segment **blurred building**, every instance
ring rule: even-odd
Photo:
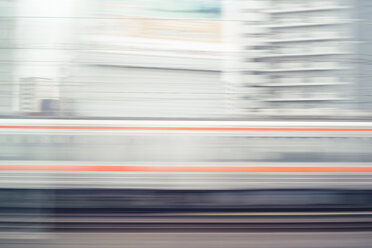
[[[32,115],[57,115],[59,110],[59,86],[57,82],[53,81],[48,78],[22,78],[19,82],[19,111],[22,113]]]
[[[71,114],[79,116],[100,117],[218,117],[225,116],[227,111],[225,107],[226,94],[224,84],[221,79],[222,65],[224,58],[220,0],[210,1],[199,0],[191,1],[168,1],[99,0],[91,7],[88,19],[80,22],[79,50],[75,54],[75,66],[71,76],[71,80],[66,85],[64,95],[69,97],[68,107]]]
[[[14,15],[16,7],[15,5],[15,1],[5,0],[0,0],[0,115],[8,115],[13,112],[14,98],[13,100],[14,88],[14,61],[13,63],[15,49],[14,48],[14,32],[15,24]]]
[[[242,89],[238,103],[242,107],[247,106],[247,112],[257,112],[265,116],[330,116],[359,115],[361,110],[371,111],[372,91],[370,82],[372,78],[371,72],[372,68],[368,59],[371,55],[371,36],[368,30],[371,24],[372,2],[367,0],[258,0],[240,1],[232,1],[235,9],[231,10],[232,17],[242,20],[235,25],[240,34],[234,41],[242,52],[241,56],[236,58],[238,67],[234,76],[240,80],[238,84]],[[248,108],[253,104],[255,108]]]
[[[61,100],[61,89],[63,84],[65,84],[71,61],[71,57],[75,43],[73,38],[75,5],[74,1],[68,0],[64,1],[54,0],[19,0],[15,2],[16,9],[12,18],[15,23],[15,39],[12,44],[16,48],[12,62],[12,68],[14,72],[14,92],[12,92],[13,103],[13,110],[15,114],[26,116],[29,115],[60,115],[59,110],[59,103]]]
[[[71,0],[62,2],[58,0],[24,0],[12,1],[0,0],[0,23],[1,87],[3,96],[0,101],[0,114],[41,115],[46,112],[62,116],[109,117],[193,117],[276,117],[280,116],[301,117],[337,117],[370,115],[372,104],[371,36],[369,31],[372,8],[369,0],[315,0],[310,2],[303,0],[192,0],[184,1],[162,0]]]

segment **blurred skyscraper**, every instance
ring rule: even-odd
[[[14,79],[14,64],[13,60],[14,56],[14,36],[15,22],[14,15],[16,6],[15,5],[15,1],[7,0],[0,0],[0,113],[3,115],[8,115],[13,113]]]
[[[300,0],[231,0],[232,6],[230,12],[232,18],[242,20],[235,23],[235,28],[238,32],[234,41],[242,53],[234,58],[238,67],[231,77],[230,83],[234,84],[234,77],[241,81],[236,85],[242,89],[237,101],[240,107],[247,106],[247,113],[258,113],[262,116],[334,116],[343,117],[351,115],[358,116],[363,111],[371,112],[372,96],[371,80],[372,76],[372,69],[369,59],[372,54],[370,28],[372,13],[372,2],[368,0],[316,0],[312,1]],[[251,104],[255,108],[248,108]]]

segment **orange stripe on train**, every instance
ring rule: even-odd
[[[354,128],[237,128],[209,127],[111,127],[89,126],[0,126],[0,129],[36,129],[59,130],[122,130],[145,131],[279,131],[302,132],[372,132],[372,129]]]
[[[343,166],[339,167],[335,166],[326,166],[322,167],[310,166],[302,167],[288,166],[281,167],[271,166],[251,166],[247,167],[227,166],[215,166],[217,167],[209,166],[117,166],[95,165],[0,165],[0,171],[63,171],[86,172],[185,172],[218,173],[232,173],[237,172],[244,173],[372,173],[372,167],[361,167]]]

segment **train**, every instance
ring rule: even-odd
[[[372,122],[308,121],[253,121],[117,120],[37,119],[0,119],[0,209],[35,208],[76,209],[114,209],[124,211],[143,209],[240,209],[282,207],[308,207],[371,208],[372,202]]]

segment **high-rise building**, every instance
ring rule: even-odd
[[[372,38],[368,29],[371,25],[372,11],[372,2],[367,0],[315,0],[311,1],[299,0],[235,0],[235,7],[238,14],[234,15],[240,19],[239,26],[240,37],[236,41],[241,50],[240,61],[241,67],[235,73],[240,75],[241,83],[237,85],[243,89],[250,89],[249,94],[242,90],[238,100],[239,107],[247,109],[246,113],[257,113],[268,116],[328,116],[357,115],[361,111],[372,110],[372,88],[371,84],[372,74],[372,68],[368,59],[372,54],[371,42]]]
[[[14,28],[15,24],[13,16],[15,11],[15,6],[14,1],[4,0],[0,0],[0,115],[8,115],[12,113],[13,109],[13,105],[14,99],[13,100],[14,84],[14,62],[12,61],[14,57]]]

